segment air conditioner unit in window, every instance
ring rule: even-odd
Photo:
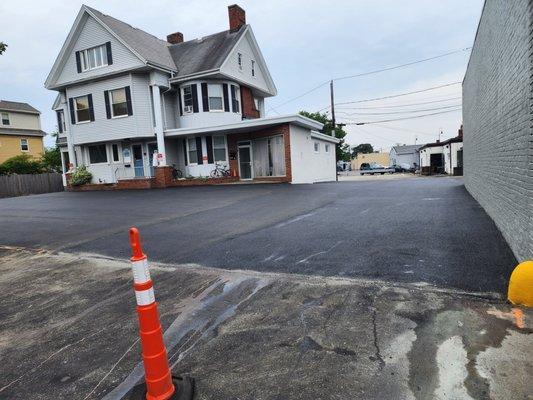
[[[193,107],[191,106],[185,106],[184,109],[184,113],[192,113],[193,111]]]

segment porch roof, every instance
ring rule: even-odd
[[[204,127],[197,127],[173,129],[166,129],[164,132],[166,137],[173,137],[199,134],[220,133],[230,133],[249,132],[283,124],[288,124],[295,125],[312,130],[317,130],[322,129],[323,124],[303,116],[295,114],[296,115],[279,116],[273,117],[244,120],[237,123]]]

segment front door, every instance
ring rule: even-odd
[[[150,169],[150,174],[152,177],[155,176],[155,172],[153,164],[153,161],[154,153],[157,149],[157,144],[155,143],[149,143],[148,146],[149,163]]]
[[[133,160],[135,175],[135,177],[144,177],[144,171],[143,152],[142,145],[140,144],[136,144],[132,145]]]
[[[239,172],[241,180],[250,180],[253,178],[252,171],[251,142],[242,142],[244,143],[239,143],[238,148],[239,168]]]

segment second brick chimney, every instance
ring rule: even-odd
[[[175,44],[182,43],[184,40],[183,34],[180,32],[177,32],[167,35],[167,42],[173,44]]]
[[[236,4],[228,6],[229,24],[230,31],[236,31],[240,29],[240,27],[246,24],[246,16],[245,12],[241,7]]]

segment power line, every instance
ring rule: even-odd
[[[400,111],[378,112],[372,112],[368,113],[364,112],[357,112],[349,113],[341,111],[337,111],[337,113],[351,116],[354,115],[379,115],[400,114],[417,113],[422,112],[433,111],[447,109],[461,106],[461,104],[455,104],[453,105],[423,109],[407,110]]]
[[[457,108],[459,109],[438,112],[425,114],[417,116],[399,118],[395,119],[381,120],[376,121],[360,122],[356,122],[352,120],[354,122],[346,122],[343,124],[348,125],[365,125],[381,123],[405,120],[421,118],[436,115],[454,112],[463,110],[461,108]]]
[[[336,81],[369,75],[387,71],[405,67],[432,60],[448,56],[454,54],[472,49],[472,47],[467,47],[462,49],[456,50],[435,56],[407,63],[390,67],[358,74],[335,78],[332,80]]]
[[[373,124],[376,126],[387,129],[398,131],[402,131],[410,133],[416,133],[424,135],[433,136],[435,136],[435,134],[433,133],[424,132],[416,130],[411,129],[407,129],[396,127],[394,127],[389,125]]]
[[[340,107],[337,109],[344,110],[353,110],[358,109],[363,110],[378,109],[397,108],[413,106],[418,105],[423,105],[436,103],[462,99],[462,98],[463,97],[459,96],[458,97],[454,97],[446,99],[437,100],[414,103],[410,103],[398,104],[380,106],[370,107]]]
[[[266,111],[274,110],[303,97],[313,92],[333,81],[342,80],[375,74],[387,71],[405,67],[425,62],[444,57],[461,52],[463,52],[471,49],[473,47],[468,47],[461,49],[452,51],[435,56],[398,65],[353,75],[346,76],[330,79],[321,83],[313,88],[278,105],[270,108]]]

